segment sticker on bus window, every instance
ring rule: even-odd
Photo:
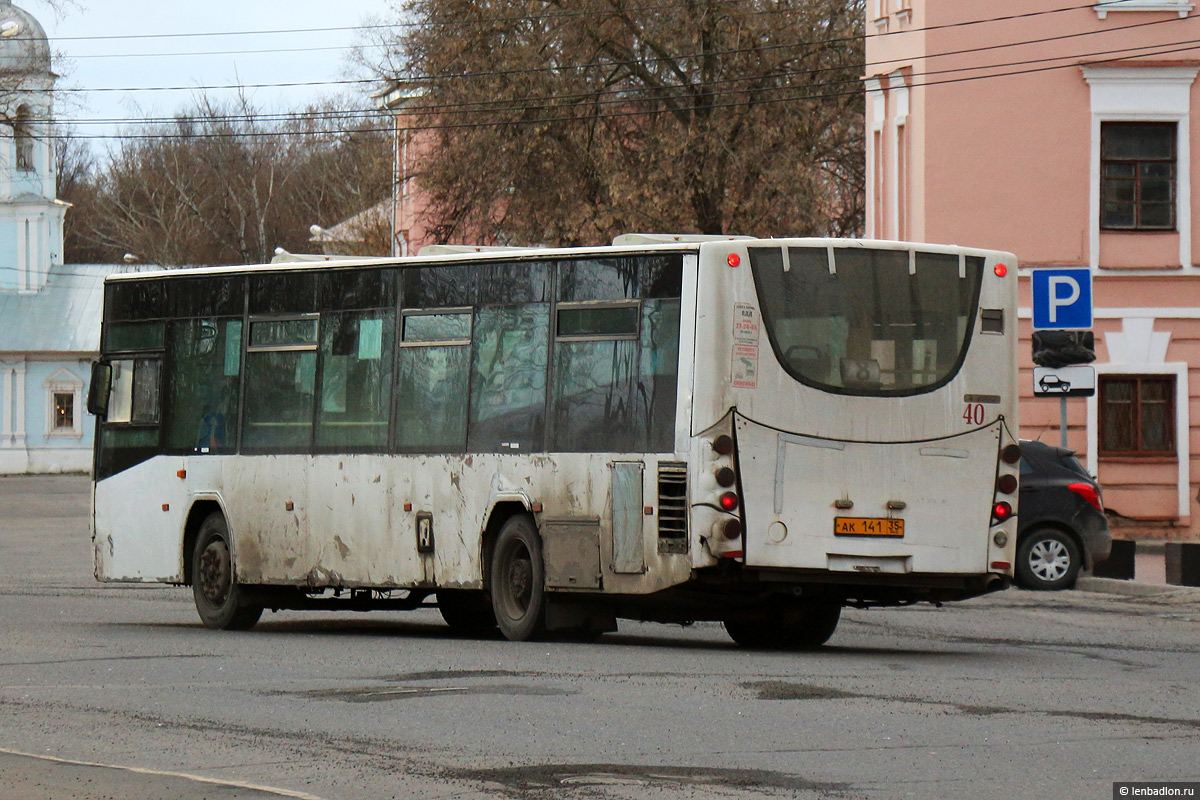
[[[734,319],[733,336],[735,342],[757,345],[759,340],[759,323],[756,309],[753,305],[744,303],[734,303]]]
[[[757,384],[758,344],[734,344],[732,352],[732,386],[736,388],[756,388]]]

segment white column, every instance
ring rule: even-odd
[[[26,431],[25,421],[26,417],[26,404],[25,400],[26,382],[26,367],[23,362],[14,367],[15,374],[14,401],[14,418],[13,441],[15,446],[24,447],[25,443]]]
[[[13,157],[14,137],[8,134],[8,129],[0,128],[5,133],[0,133],[0,198],[6,199],[11,196],[11,181]]]
[[[1190,180],[1191,176],[1190,157],[1191,148],[1189,115],[1183,114],[1177,123],[1177,219],[1176,226],[1179,233],[1179,257],[1181,266],[1185,269],[1192,267],[1191,255],[1192,241],[1191,192]]]
[[[1093,272],[1099,270],[1100,250],[1100,184],[1101,130],[1102,120],[1098,114],[1093,113],[1091,123],[1091,137],[1089,175],[1089,216],[1088,229],[1089,265]]]
[[[906,122],[908,111],[908,94],[903,72],[897,71],[889,75],[889,91],[895,98],[892,124],[890,128],[890,148],[892,156],[889,165],[888,186],[890,223],[887,227],[890,232],[889,239],[901,239],[900,223],[901,215],[900,205],[901,201],[900,170],[901,153],[899,132]]]
[[[879,172],[884,167],[876,150],[876,139],[881,136],[886,115],[886,100],[880,80],[871,77],[865,83],[868,101],[869,116],[867,122],[866,163],[866,234],[867,238],[885,239],[885,231],[877,228],[877,206],[883,198],[877,197],[877,184]]]
[[[39,214],[30,219],[31,256],[30,261],[30,288],[35,291],[40,290],[43,285],[43,215]]]
[[[0,448],[6,448],[11,446],[12,429],[13,397],[12,387],[14,369],[9,365],[0,365]]]
[[[27,229],[27,218],[19,215],[16,219],[17,251],[17,269],[16,284],[18,292],[28,290],[28,252]]]

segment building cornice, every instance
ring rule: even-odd
[[[1086,81],[1091,85],[1134,83],[1142,85],[1151,82],[1162,84],[1172,84],[1191,85],[1200,71],[1200,63],[1189,66],[1167,66],[1149,62],[1135,66],[1123,61],[1120,65],[1082,65],[1081,70]]]

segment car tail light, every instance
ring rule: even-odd
[[[739,504],[739,499],[736,493],[732,492],[726,492],[721,495],[719,499],[719,503],[722,510],[729,512],[736,510]]]
[[[1009,519],[1013,515],[1012,507],[1008,502],[1002,501],[994,504],[993,509],[993,518],[998,522],[1003,522]]]
[[[1103,511],[1099,489],[1091,484],[1082,482],[1069,484],[1067,488],[1080,496],[1084,499],[1098,511]]]
[[[1018,489],[1018,480],[1017,476],[1010,474],[1006,474],[999,477],[997,483],[997,488],[999,492],[1010,494],[1014,492]]]

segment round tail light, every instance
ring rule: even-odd
[[[993,509],[993,518],[998,522],[1003,522],[1011,518],[1013,513],[1011,505],[1008,502],[1002,501],[994,504]]]
[[[712,445],[714,451],[721,455],[730,455],[733,451],[734,445],[732,437],[723,433],[715,439]]]
[[[719,501],[720,506],[724,511],[731,512],[737,509],[739,504],[739,499],[736,493],[732,492],[726,492],[720,496]]]
[[[736,519],[730,519],[725,522],[723,528],[723,533],[727,540],[732,540],[739,538],[742,533],[742,526],[740,520]]]

